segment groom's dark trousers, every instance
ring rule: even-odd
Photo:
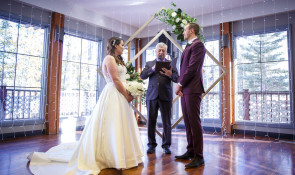
[[[180,74],[178,82],[182,85],[182,91],[184,95],[181,99],[181,103],[184,121],[186,129],[186,133],[188,145],[187,146],[187,150],[190,154],[194,154],[194,158],[203,158],[203,138],[201,122],[200,117],[200,111],[202,95],[204,91],[202,76],[202,68],[206,51],[206,50],[202,42],[197,39],[195,39],[192,44],[185,48],[182,54],[180,66]]]

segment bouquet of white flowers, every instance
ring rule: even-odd
[[[127,91],[129,91],[130,92],[132,96],[141,96],[145,91],[145,87],[144,89],[143,83],[141,83],[137,81],[127,81],[127,88],[126,86]]]
[[[126,64],[127,72],[126,77],[127,83],[126,90],[130,92],[132,96],[136,97],[140,97],[140,101],[141,101],[144,106],[145,104],[145,99],[146,89],[144,85],[144,82],[141,80],[140,75],[139,73],[135,71],[135,66],[134,68],[130,62],[127,62]],[[137,101],[134,102],[137,103]]]

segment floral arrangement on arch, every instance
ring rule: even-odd
[[[177,36],[177,40],[179,40],[183,42],[184,40],[183,34],[182,34],[184,30],[184,26],[189,23],[197,23],[197,19],[195,18],[190,17],[189,15],[184,12],[179,8],[176,9],[176,5],[175,3],[171,2],[171,4],[175,9],[171,8],[165,9],[163,9],[159,12],[155,14],[156,18],[165,23],[171,26],[173,30],[172,32]],[[205,39],[203,35],[199,32],[197,36],[200,41],[205,42]],[[201,27],[200,32],[202,29]]]
[[[126,75],[127,84],[126,89],[130,92],[132,96],[137,97],[140,97],[140,99],[143,105],[145,105],[146,88],[144,87],[144,83],[140,77],[140,75],[139,73],[135,71],[135,67],[132,66],[131,62],[127,62],[126,65],[127,72]],[[138,103],[137,99],[136,97],[134,102],[134,103]]]

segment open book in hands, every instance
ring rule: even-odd
[[[161,70],[162,72],[162,68],[170,69],[171,66],[170,65],[171,62],[157,61],[155,67],[155,71],[159,73]]]

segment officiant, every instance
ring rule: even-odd
[[[179,76],[176,68],[176,64],[171,64],[167,67],[158,67],[165,65],[163,62],[172,62],[166,59],[167,50],[167,46],[164,42],[159,42],[156,46],[155,52],[157,57],[152,61],[146,62],[145,67],[141,73],[140,77],[143,79],[149,79],[148,87],[146,95],[147,112],[148,122],[148,148],[147,153],[150,154],[154,153],[157,145],[155,137],[155,133],[158,114],[158,110],[160,109],[163,127],[162,147],[165,154],[171,154],[170,145],[171,147],[171,127],[172,105],[173,98],[172,93],[173,89],[172,86],[172,82],[176,83]]]

